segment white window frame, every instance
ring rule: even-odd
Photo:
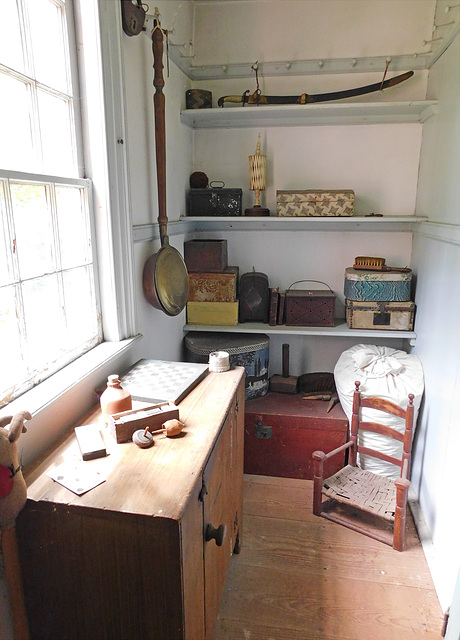
[[[68,11],[69,38],[78,37],[82,111],[81,122],[85,150],[91,149],[85,160],[87,175],[93,182],[92,194],[95,214],[95,242],[98,259],[97,275],[99,283],[104,342],[8,405],[0,411],[0,415],[11,414],[27,408],[33,415],[33,431],[36,435],[30,439],[23,437],[19,442],[23,464],[30,462],[55,438],[95,403],[94,389],[111,373],[131,363],[131,350],[141,336],[137,333],[134,273],[133,240],[129,191],[122,50],[122,32],[120,2],[112,0],[66,0],[66,4],[73,3],[76,30],[72,18],[72,11]]]
[[[108,341],[120,341],[136,334],[133,265],[133,242],[129,192],[126,135],[124,86],[122,55],[122,37],[121,14],[119,3],[112,0],[98,0],[91,2],[84,0],[73,0],[76,9],[79,38],[82,44],[82,54],[87,63],[85,67],[80,66],[80,75],[83,87],[91,87],[91,92],[82,91],[84,149],[91,148],[91,159],[87,158],[86,163],[94,186],[93,195],[96,214],[96,232],[104,339]]]

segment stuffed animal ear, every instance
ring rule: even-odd
[[[9,415],[11,416],[4,416],[0,417],[0,428],[6,427],[10,423],[13,418],[13,416]]]
[[[32,419],[32,415],[27,411],[22,411],[15,414],[12,419],[9,429],[9,438],[10,442],[16,442],[16,441],[22,433],[26,432],[27,430],[24,424],[24,420],[28,420]]]

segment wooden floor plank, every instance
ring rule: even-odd
[[[398,585],[403,579],[406,585],[427,589],[433,589],[431,577],[420,546],[402,553],[395,564],[394,550],[375,541],[357,546],[357,533],[346,529],[341,536],[337,536],[336,525],[328,521],[321,521],[319,525],[296,521],[265,518],[258,516],[245,515],[244,528],[244,563],[248,566],[256,566],[297,571],[301,567],[320,576],[325,573],[347,575],[352,579],[356,574],[356,566],[360,566],[359,579]]]
[[[442,613],[425,559],[412,522],[408,526],[410,545],[407,551],[399,553],[387,546],[321,518],[314,517],[311,511],[312,481],[271,478],[264,476],[246,476],[244,490],[244,535],[242,553],[233,557],[213,640],[360,640],[441,640]]]

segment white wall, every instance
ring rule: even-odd
[[[123,46],[126,110],[127,114],[127,138],[130,179],[131,214],[134,225],[156,225],[158,216],[153,99],[153,64],[152,43],[149,36],[142,34],[135,37],[123,36]],[[173,223],[185,214],[185,191],[188,186],[192,163],[192,131],[180,124],[180,109],[185,107],[185,92],[191,85],[190,80],[171,62],[168,67],[165,55],[163,72],[166,118],[166,155],[167,191],[166,195],[168,220]],[[142,271],[148,257],[160,249],[159,240],[135,243],[134,254],[136,281],[136,313],[139,331],[145,337],[135,350],[134,359],[150,358],[181,360],[182,327],[185,322],[185,311],[175,317],[170,317],[149,305],[144,296],[142,286]],[[192,39],[193,7],[190,1],[161,0],[150,6],[149,13],[153,15],[154,8],[158,6],[162,27],[171,32],[170,37],[173,42],[188,42]],[[171,234],[169,244],[182,252],[184,236]],[[164,49],[166,54],[166,39],[164,39]]]
[[[460,548],[458,542],[460,523],[457,492],[458,478],[458,452],[460,448],[460,341],[458,327],[460,312],[460,48],[460,37],[455,41],[430,71],[428,90],[429,97],[436,97],[439,102],[439,114],[424,126],[420,164],[417,206],[417,214],[429,216],[430,224],[422,225],[421,232],[415,235],[413,247],[413,262],[417,269],[417,342],[414,351],[420,358],[424,366],[426,381],[425,399],[417,435],[413,471],[413,483],[418,492],[420,504],[432,536],[437,563],[433,565],[434,575],[444,607],[449,605],[460,563]]]
[[[396,55],[425,51],[429,48],[423,46],[423,39],[430,40],[435,1],[431,0],[258,0],[213,1],[196,2],[196,32],[194,41],[195,65],[238,62],[273,61]]]

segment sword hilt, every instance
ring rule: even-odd
[[[243,105],[248,102],[248,98],[249,90],[246,90],[243,94],[239,96],[237,95],[232,95],[220,97],[218,100],[218,105],[219,107],[223,107],[225,102],[236,103],[242,103]]]

